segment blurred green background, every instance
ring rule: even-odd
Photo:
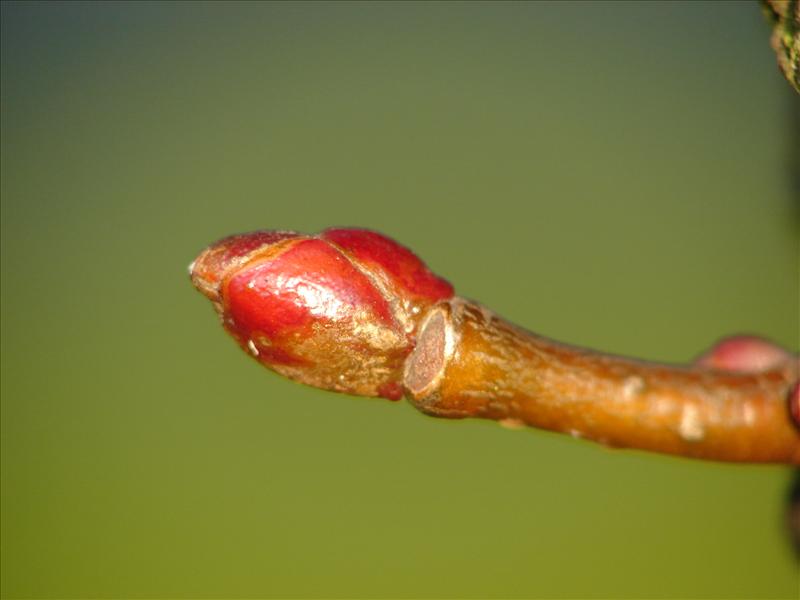
[[[507,597],[797,597],[798,573],[784,530],[784,499],[791,471],[780,467],[731,466],[619,451],[543,432],[511,432],[489,422],[451,422],[424,417],[407,404],[348,397],[301,387],[261,369],[224,334],[209,304],[189,284],[185,267],[205,245],[230,233],[262,228],[320,229],[334,224],[373,227],[407,244],[459,289],[526,327],[566,341],[657,360],[686,361],[722,335],[747,330],[798,349],[798,212],[792,183],[791,114],[800,101],[777,71],[766,25],[755,3],[298,3],[286,4],[2,3],[2,595],[12,597]]]

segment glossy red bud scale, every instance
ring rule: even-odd
[[[329,229],[314,237],[293,232],[262,231],[228,237],[205,249],[190,268],[193,285],[213,302],[227,331],[236,339],[239,345],[268,368],[306,384],[341,392],[398,399],[402,396],[403,363],[413,349],[421,317],[430,305],[453,296],[453,286],[430,271],[410,250],[375,232],[358,229]]]

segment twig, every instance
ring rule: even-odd
[[[800,462],[800,436],[788,417],[787,402],[791,375],[789,367],[756,373],[735,373],[699,367],[681,367],[642,362],[564,345],[521,330],[474,303],[456,298],[433,309],[423,325],[416,348],[408,360],[405,380],[413,404],[428,414],[453,418],[478,417],[498,420],[509,425],[527,425],[584,437],[610,446],[627,447],[685,456],[726,461],[769,462]]]
[[[227,331],[260,363],[297,381],[334,391],[399,399],[404,393],[416,407],[430,415],[451,418],[478,417],[492,419],[510,427],[527,425],[566,433],[611,445],[721,461],[800,463],[800,431],[789,413],[800,414],[797,359],[776,346],[758,339],[739,337],[719,344],[691,366],[673,366],[637,361],[556,343],[516,327],[477,304],[454,296],[452,286],[432,273],[412,252],[385,236],[361,229],[330,229],[314,237],[291,232],[259,232],[228,237],[207,248],[189,268],[194,285],[213,302]]]
[[[761,0],[762,7],[765,15],[773,28],[770,43],[776,55],[779,68],[787,80],[797,92],[800,92],[800,0]]]

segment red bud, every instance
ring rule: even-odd
[[[330,229],[315,237],[294,233],[265,231],[228,237],[204,250],[190,268],[194,286],[214,302],[225,327],[243,348],[271,369],[306,384],[342,392],[399,399],[402,395],[402,372],[404,359],[412,351],[421,315],[427,307],[454,294],[451,284],[433,274],[410,250],[375,232],[353,229]]]
[[[789,411],[795,425],[800,429],[800,381],[796,381],[790,389],[788,400],[789,404]]]
[[[725,338],[717,343],[695,361],[696,365],[722,370],[744,372],[759,372],[780,367],[792,359],[792,355],[778,345],[760,337],[748,335],[738,335]]]

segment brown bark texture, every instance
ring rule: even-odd
[[[561,432],[615,447],[626,447],[697,458],[724,461],[800,464],[800,432],[789,414],[788,394],[799,374],[796,360],[779,367],[756,373],[741,373],[696,366],[675,366],[644,362],[578,348],[546,339],[517,327],[478,304],[457,297],[434,307],[422,325],[416,348],[406,363],[404,384],[409,398],[418,409],[433,416],[452,418],[476,417],[497,420],[510,427],[525,425]]]

